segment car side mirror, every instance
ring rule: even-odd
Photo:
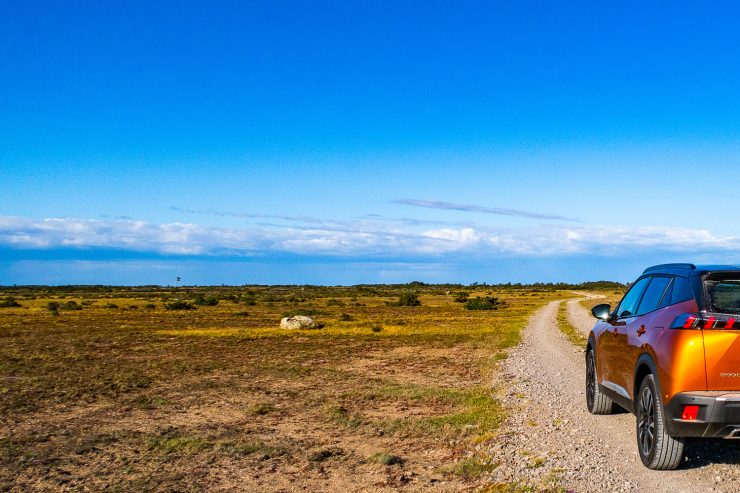
[[[611,318],[611,308],[610,304],[600,304],[593,307],[591,311],[594,317],[600,320],[607,321]]]

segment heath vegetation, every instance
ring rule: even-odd
[[[420,490],[442,480],[463,490],[487,485],[486,475],[495,465],[476,451],[480,444],[494,439],[507,410],[500,405],[491,382],[505,349],[517,343],[530,315],[547,301],[572,296],[567,285],[409,285],[349,286],[130,287],[82,286],[0,288],[0,422],[0,484],[11,490],[168,490],[205,491],[210,489],[289,490],[297,484],[310,490],[349,490],[359,484],[376,488]],[[324,327],[318,330],[285,330],[278,327],[284,314],[309,314]],[[462,290],[472,299],[493,304],[497,309],[470,310],[459,301]]]

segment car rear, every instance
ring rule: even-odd
[[[706,379],[706,390],[688,389],[673,396],[666,406],[666,417],[668,433],[673,436],[718,437],[740,438],[740,269],[735,267],[715,269],[697,267],[689,278],[699,308],[698,312],[678,314],[670,329],[678,330],[701,331],[704,349],[704,368],[695,368],[694,371],[703,371]]]

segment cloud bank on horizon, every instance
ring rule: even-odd
[[[335,221],[283,216],[245,215],[261,218],[278,217],[292,221],[288,224],[258,223],[243,227],[220,227],[189,222],[156,223],[129,219],[37,218],[0,216],[0,247],[21,250],[76,250],[83,253],[99,248],[161,255],[200,256],[219,258],[248,257],[265,257],[276,254],[375,259],[416,258],[420,260],[447,255],[465,255],[479,257],[591,255],[627,255],[648,249],[690,254],[733,251],[740,247],[740,237],[715,235],[709,230],[658,226],[640,227],[584,226],[552,224],[503,228],[472,224],[463,226],[451,225],[431,227],[424,222],[360,219],[353,221]],[[470,206],[473,212],[488,208]]]

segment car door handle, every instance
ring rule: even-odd
[[[644,325],[641,325],[636,332],[637,332],[638,337],[646,333],[646,329]]]

